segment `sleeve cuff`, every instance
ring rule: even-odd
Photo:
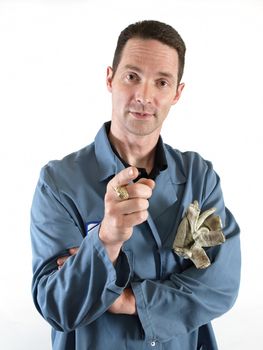
[[[154,334],[153,327],[151,320],[151,318],[148,312],[144,297],[143,295],[142,284],[138,282],[134,282],[136,283],[131,283],[131,285],[134,295],[135,295],[137,312],[143,329],[145,334],[145,337],[148,342],[150,342],[154,340],[158,340],[158,337]]]
[[[125,252],[121,251],[116,262],[115,267],[109,258],[106,250],[104,246],[99,237],[99,231],[100,225],[96,225],[93,229],[89,230],[88,235],[92,240],[94,246],[97,252],[99,257],[103,262],[108,272],[109,278],[109,283],[107,287],[111,290],[120,294],[123,290],[128,284],[130,280],[131,274],[131,269],[128,257]]]

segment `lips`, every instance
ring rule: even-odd
[[[134,117],[137,119],[147,119],[152,117],[153,115],[152,113],[142,112],[132,111],[128,112]]]

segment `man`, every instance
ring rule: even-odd
[[[169,349],[191,350],[196,349],[217,349],[210,322],[231,308],[237,296],[240,274],[239,229],[231,213],[225,208],[218,175],[214,171],[210,162],[203,160],[198,154],[191,152],[182,153],[163,143],[160,135],[161,127],[172,105],[178,102],[184,87],[181,81],[184,64],[185,45],[178,33],[171,26],[155,21],[143,21],[129,26],[120,34],[112,66],[107,69],[107,86],[112,95],[112,123],[105,123],[91,145],[58,161],[52,161],[42,169],[32,205],[33,289],[34,300],[38,310],[51,325],[53,349],[73,350],[96,349],[120,350]],[[199,269],[189,260],[179,256],[172,250],[178,227],[188,207],[197,200],[202,211],[215,207],[223,223],[226,242],[206,249],[211,265],[205,269]]]

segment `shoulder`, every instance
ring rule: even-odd
[[[183,152],[177,149],[172,148],[170,145],[164,144],[165,148],[167,157],[168,164],[171,165],[173,162],[187,178],[191,173],[200,173],[204,174],[205,173],[213,168],[211,161],[204,159],[199,153],[192,151],[183,151]]]
[[[195,200],[199,200],[198,201],[201,206],[212,193],[217,196],[222,197],[220,184],[220,178],[213,168],[211,161],[204,159],[199,153],[191,151],[182,152],[171,147],[166,145],[168,162],[168,166],[170,169],[171,178],[178,179],[184,179],[177,183],[185,183],[185,194],[187,194],[189,204]]]
[[[41,170],[40,175],[40,181],[49,185],[55,185],[56,183],[63,184],[63,182],[72,182],[72,183],[80,181],[84,177],[86,172],[91,168],[94,167],[95,161],[94,143],[93,143],[81,149],[66,156],[59,160],[52,160],[47,163]]]

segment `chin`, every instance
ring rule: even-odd
[[[138,136],[145,136],[150,135],[153,133],[157,132],[157,129],[160,133],[160,129],[161,129],[159,125],[147,125],[147,123],[145,122],[140,122],[142,123],[136,122],[132,122],[134,123],[128,123],[128,125],[126,125],[126,130],[131,134]]]

